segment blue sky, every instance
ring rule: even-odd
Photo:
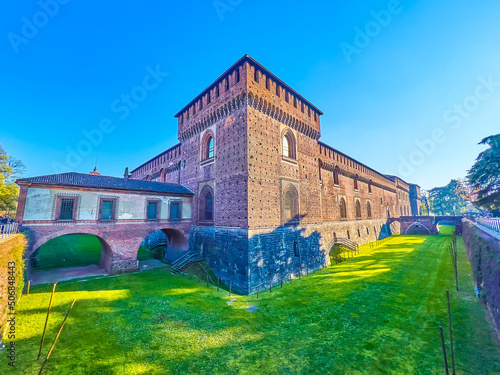
[[[324,112],[321,140],[384,173],[399,175],[426,188],[445,185],[451,178],[463,177],[483,147],[476,145],[483,137],[500,132],[500,3],[492,0],[483,2],[414,0],[349,2],[345,1],[265,1],[253,0],[108,2],[65,0],[8,2],[0,16],[0,142],[8,153],[24,161],[31,176],[67,171],[90,173],[96,160],[101,174],[121,176],[126,166],[131,169],[177,142],[177,124],[173,115],[240,57],[247,53],[281,78]],[[127,102],[127,95],[137,99]]]

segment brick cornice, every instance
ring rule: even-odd
[[[236,111],[246,106],[256,109],[289,127],[317,141],[320,137],[320,132],[286,112],[280,109],[252,92],[245,92],[229,101],[223,106],[208,113],[200,120],[195,123],[185,131],[179,134],[179,140],[183,142],[192,137],[200,133],[209,127],[232,114]]]

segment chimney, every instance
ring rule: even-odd
[[[129,178],[129,171],[127,166],[125,169],[124,175],[124,179],[127,181]]]

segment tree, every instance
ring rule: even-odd
[[[422,189],[421,192],[421,210],[422,215],[430,215],[429,198],[429,191]]]
[[[0,146],[0,212],[6,212],[8,216],[11,211],[15,211],[19,194],[19,189],[14,180],[21,177],[26,168],[23,162],[13,157],[9,157],[1,145]]]
[[[428,197],[430,209],[435,215],[459,215],[466,212],[467,201],[462,197],[460,192],[464,189],[459,179],[452,179],[446,186],[433,188],[428,192],[430,197]]]
[[[500,210],[500,134],[485,137],[479,144],[487,145],[490,147],[479,154],[475,163],[468,172],[467,178],[471,186],[476,190],[476,199],[474,203],[477,206],[498,214]]]

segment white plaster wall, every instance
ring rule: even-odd
[[[89,192],[59,189],[49,189],[33,188],[29,187],[27,192],[26,203],[23,220],[28,221],[54,220],[57,201],[57,196],[78,196],[77,220],[97,220],[98,216],[99,204],[100,198],[117,198],[117,203],[116,214],[118,220],[143,220],[146,216],[146,203],[148,199],[156,199],[161,201],[160,208],[160,219],[169,219],[171,201],[182,201],[182,219],[191,219],[191,207],[190,198],[180,197],[164,197],[129,194],[121,194]]]

